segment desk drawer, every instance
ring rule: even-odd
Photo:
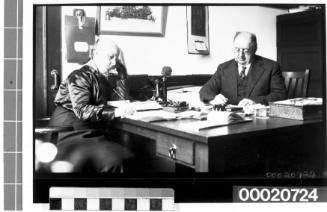
[[[157,154],[177,161],[177,162],[181,161],[183,163],[193,166],[194,164],[194,142],[180,138],[178,138],[164,134],[159,134],[157,138],[156,149]]]

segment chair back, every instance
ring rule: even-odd
[[[134,100],[144,101],[150,99],[152,96],[153,95],[153,91],[152,90],[154,89],[149,79],[148,75],[144,74],[139,74],[141,75],[128,75],[128,79],[127,77],[129,87],[130,97]]]
[[[285,84],[287,91],[287,97],[288,99],[293,98],[303,97],[307,97],[307,93],[309,81],[310,71],[311,70],[307,69],[303,72],[282,72],[282,74],[284,78]]]

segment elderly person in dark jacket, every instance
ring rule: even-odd
[[[122,172],[122,162],[131,157],[131,153],[124,147],[116,142],[112,141],[114,133],[110,133],[109,124],[113,119],[133,113],[133,109],[129,107],[117,108],[111,108],[106,105],[107,101],[128,99],[128,86],[126,80],[128,74],[121,58],[121,51],[117,45],[113,42],[108,40],[100,40],[95,45],[89,61],[79,69],[72,72],[69,75],[61,84],[55,99],[56,108],[52,115],[50,122],[50,126],[66,126],[73,127],[74,131],[61,133],[59,137],[57,146],[58,150],[57,160],[62,160],[70,162],[73,166],[73,172],[91,171],[104,172]]]
[[[202,101],[214,105],[223,105],[230,104],[242,106],[242,107],[258,103],[265,104],[275,101],[286,99],[286,90],[283,77],[277,62],[268,59],[255,54],[257,49],[257,40],[255,34],[247,32],[237,32],[234,38],[234,59],[230,60],[219,65],[217,70],[211,78],[200,90],[200,97]]]

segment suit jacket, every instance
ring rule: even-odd
[[[61,84],[55,98],[55,104],[74,112],[77,118],[84,121],[100,121],[114,118],[114,113],[112,108],[106,107],[107,101],[115,100],[128,99],[128,87],[126,78],[127,74],[126,69],[122,70],[124,76],[114,76],[106,77],[98,71],[87,65],[83,66],[83,67],[72,72]]]
[[[283,77],[279,67],[278,63],[263,57],[256,55],[254,55],[253,61],[247,76],[248,80],[248,86],[245,98],[251,99],[257,103],[268,104],[268,102],[282,100],[286,98],[286,90]],[[208,102],[214,99],[215,96],[220,93],[228,99],[228,104],[238,104],[237,93],[237,81],[239,76],[237,63],[234,59],[218,65],[217,70],[208,82],[200,89],[200,99],[204,102]]]

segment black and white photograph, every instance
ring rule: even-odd
[[[32,24],[29,35],[32,39],[24,51],[27,60],[24,64],[24,78],[28,74],[29,82],[23,79],[23,94],[31,92],[28,104],[32,110],[23,110],[23,143],[30,136],[29,152],[23,151],[32,161],[29,167],[24,167],[31,177],[30,204],[49,204],[48,210],[179,210],[172,203],[216,203],[253,202],[257,203],[274,202],[327,202],[326,90],[326,29],[325,4],[318,3],[306,4],[293,2],[287,4],[265,3],[245,3],[229,4],[216,2],[196,4],[188,3],[80,3],[72,2],[51,4],[47,1],[29,4],[33,17],[25,22]],[[116,199],[122,198],[121,192],[126,195],[124,205],[111,197],[99,194],[115,194]],[[96,198],[88,195],[95,193],[101,198],[95,205],[83,198]],[[11,76],[7,74],[4,80],[6,93],[10,90]]]

